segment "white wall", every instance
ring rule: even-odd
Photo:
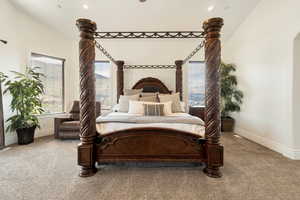
[[[294,144],[299,150],[300,148],[300,100],[300,32],[295,39],[294,42],[294,62],[293,67],[294,65],[293,74],[293,111],[292,109],[293,115],[293,128]]]
[[[226,43],[223,52],[223,60],[237,64],[237,73],[240,84],[240,88],[245,92],[245,98],[241,113],[236,115],[237,123],[237,133],[266,146],[291,158],[300,159],[300,141],[295,141],[298,128],[293,127],[293,123],[299,122],[299,118],[293,118],[292,114],[296,104],[293,100],[293,84],[294,52],[294,40],[296,36],[300,31],[300,14],[299,10],[300,6],[300,1],[294,0],[262,0]]]
[[[73,70],[74,62],[74,58],[70,50],[72,46],[72,42],[53,30],[24,14],[18,10],[7,0],[0,0],[0,21],[1,27],[0,38],[8,41],[7,45],[0,44],[0,71],[10,75],[13,75],[8,71],[13,70],[23,72],[27,64],[29,64],[29,57],[31,52],[39,53],[57,57],[66,58],[65,70],[67,75]],[[42,117],[41,122],[43,128],[36,133],[36,137],[53,134],[53,117]],[[66,102],[69,102],[72,98],[70,94],[71,89],[71,85],[74,81],[72,76],[65,76],[66,92]],[[9,109],[10,97],[6,94],[3,98],[4,110],[4,118],[6,119],[12,114]],[[6,145],[16,142],[16,136],[13,132],[6,134]]]

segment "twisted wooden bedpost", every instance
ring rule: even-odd
[[[78,19],[76,24],[80,32],[81,39],[79,43],[79,53],[80,75],[80,138],[81,142],[78,146],[78,163],[81,167],[80,176],[85,177],[92,176],[97,170],[95,166],[95,151],[94,142],[97,135],[96,131],[95,98],[95,77],[94,72],[95,64],[95,51],[94,36],[94,32],[97,28],[95,23],[87,19]]]
[[[205,52],[206,74],[206,85],[205,89],[206,94],[205,103],[205,137],[207,140],[207,165],[204,171],[208,176],[216,178],[221,177],[222,175],[219,168],[223,165],[223,146],[221,146],[219,142],[220,136],[220,105],[219,101],[220,97],[219,69],[221,61],[221,51],[220,32],[223,25],[223,18],[213,18],[203,23],[203,27],[205,32]]]
[[[183,61],[181,60],[177,60],[175,61],[176,69],[176,92],[179,92],[180,94],[180,100],[184,99],[183,98],[182,85],[182,69]]]
[[[117,102],[119,101],[120,95],[123,95],[124,85],[124,68],[123,70],[124,65],[124,61],[116,61],[117,69]]]

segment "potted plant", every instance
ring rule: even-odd
[[[44,88],[41,79],[44,75],[36,71],[38,67],[33,68],[27,67],[25,73],[21,73],[13,71],[11,72],[15,74],[14,80],[7,80],[7,77],[4,77],[6,89],[4,90],[4,94],[8,92],[11,94],[12,98],[10,105],[12,112],[17,113],[6,120],[9,124],[6,131],[16,131],[18,136],[18,144],[28,144],[34,142],[34,135],[36,127],[40,127],[39,122],[37,115],[43,112],[42,104],[40,99],[40,95],[44,93]]]
[[[239,112],[240,110],[240,106],[242,103],[243,95],[242,91],[237,88],[237,84],[238,84],[236,76],[231,74],[237,70],[233,64],[229,64],[221,63],[220,70],[221,78],[220,76],[221,88],[221,131],[227,132],[231,132],[234,130],[235,120],[229,115],[233,112]]]

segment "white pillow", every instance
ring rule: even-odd
[[[119,112],[120,106],[121,105],[117,104],[113,106],[112,111],[115,112]]]
[[[173,114],[172,113],[172,103],[170,100],[169,102],[165,102],[163,103],[164,105],[164,112],[166,116]]]
[[[182,111],[185,112],[187,112],[187,110],[186,107],[187,109],[185,102],[183,102],[181,101],[180,103]]]
[[[142,102],[143,104],[141,105],[146,104],[164,104],[164,115],[165,115],[167,116],[172,114],[172,102],[170,101],[168,102],[162,102],[158,103],[150,102]]]
[[[174,93],[176,94],[164,95],[159,94],[159,101],[162,102],[167,102],[172,101],[172,112],[177,113],[184,112],[181,107],[180,102],[180,94],[178,93]]]
[[[128,113],[131,114],[139,114],[143,115],[144,113],[144,108],[143,106],[144,102],[138,101],[134,101],[130,100],[129,103],[129,109]]]
[[[140,95],[141,94],[143,89],[125,89],[124,91],[124,95],[128,96],[133,95],[139,94]]]
[[[119,108],[120,106],[119,111],[122,112],[128,112],[129,108],[129,101],[131,100],[138,101],[139,97],[139,94],[136,95],[129,96],[121,95],[120,94],[119,103]]]
[[[157,96],[158,94],[158,92],[142,92],[141,95],[142,97],[153,96]]]

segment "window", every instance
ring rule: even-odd
[[[64,65],[65,59],[57,58],[40,54],[32,53],[31,56],[31,65],[34,67],[40,67],[39,72],[43,73],[46,76],[41,78],[44,86],[45,93],[41,98],[43,106],[45,110],[45,114],[55,113],[59,113],[64,111]]]
[[[205,64],[204,62],[196,61],[190,61],[188,67],[188,89],[189,93],[188,100],[190,106],[204,106],[205,104]]]
[[[111,64],[107,61],[96,61],[95,64],[95,68],[96,88],[96,101],[100,101],[101,103],[101,108],[105,110],[106,108],[109,109],[112,105],[112,87]]]

